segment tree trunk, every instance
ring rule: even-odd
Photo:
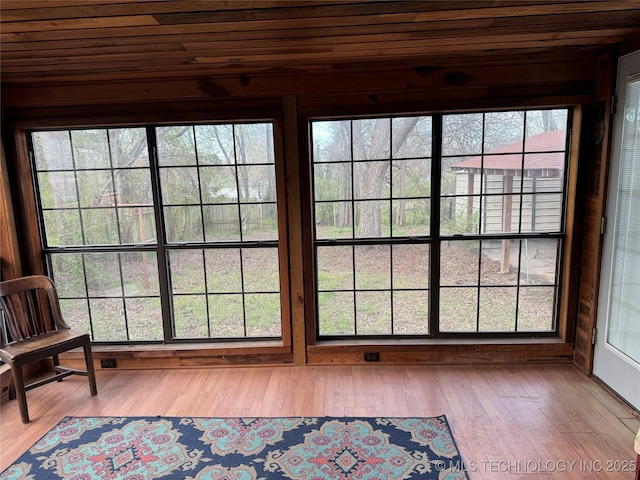
[[[360,198],[370,200],[361,203],[360,213],[358,225],[358,237],[369,238],[381,237],[381,206],[380,199],[382,190],[386,183],[386,174],[391,162],[386,160],[379,162],[368,162],[364,164],[365,171],[362,177],[364,181],[360,186]],[[353,149],[359,159],[385,159],[382,155],[388,145],[388,138],[387,131],[391,126],[391,119],[378,119],[375,124],[374,130],[371,135],[372,142],[369,155],[366,152],[363,133],[360,129],[353,129]],[[405,143],[410,133],[419,121],[419,117],[411,117],[406,119],[398,129],[394,131],[393,140],[389,157]]]
[[[346,162],[342,165],[342,169],[339,188],[340,188],[340,194],[339,198],[348,199],[352,199],[351,192],[352,185],[351,176],[351,164]],[[347,201],[339,203],[338,222],[338,227],[352,227],[353,222],[350,205]]]
[[[406,200],[404,199],[405,195],[406,185],[406,164],[403,160],[399,165],[397,185],[398,185],[398,196],[402,198],[398,202],[395,226],[405,226],[406,220]]]

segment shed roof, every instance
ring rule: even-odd
[[[509,176],[520,175],[523,167],[523,159],[525,176],[538,178],[543,177],[551,178],[556,177],[561,177],[564,168],[565,156],[566,130],[557,130],[542,133],[525,139],[523,149],[523,140],[496,149],[479,156],[474,157],[452,165],[451,170],[457,173],[487,174]]]

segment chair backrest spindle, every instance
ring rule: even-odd
[[[69,328],[62,319],[60,312],[57,306],[58,298],[52,283],[47,279],[43,281],[34,280],[29,282],[28,277],[16,282],[16,287],[5,287],[0,293],[0,304],[5,313],[3,317],[8,338],[2,338],[3,344],[20,341],[43,334],[59,328]]]

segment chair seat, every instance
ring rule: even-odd
[[[87,333],[77,331],[69,329],[61,329],[24,340],[20,342],[10,344],[0,349],[0,358],[9,363],[18,360],[24,356],[39,355],[46,352],[49,356],[55,354],[55,351],[60,352],[68,350],[71,345],[75,344],[79,347],[83,342],[88,341],[89,337]]]

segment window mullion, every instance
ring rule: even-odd
[[[157,140],[155,128],[149,126],[146,131],[152,192],[156,227],[157,250],[157,258],[160,296],[163,328],[164,342],[170,342],[173,336],[172,315],[173,315],[170,277],[168,273],[169,265],[167,250],[166,245],[167,241],[161,188],[159,172],[159,163],[157,151]]]
[[[442,152],[443,118],[442,114],[434,114],[432,117],[432,152],[431,175],[431,222],[430,231],[433,240],[431,244],[430,253],[429,279],[430,283],[429,288],[429,335],[438,337],[440,333],[439,320],[440,288],[440,250],[441,252],[440,211],[441,182],[442,174]]]

